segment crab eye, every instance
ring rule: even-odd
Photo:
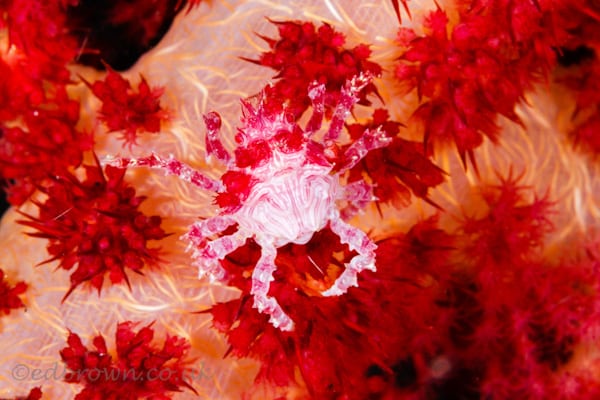
[[[245,132],[243,130],[239,129],[236,135],[235,136],[235,140],[236,144],[241,145],[245,145],[247,142],[247,136]]]

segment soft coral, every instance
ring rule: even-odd
[[[448,277],[448,255],[453,243],[451,237],[437,227],[437,220],[431,219],[417,224],[407,235],[397,235],[378,244],[378,272],[361,274],[359,287],[350,289],[343,297],[325,298],[318,295],[320,287],[328,279],[334,279],[344,262],[351,254],[328,229],[321,231],[305,246],[289,245],[281,249],[277,258],[278,271],[270,291],[297,322],[294,332],[282,332],[269,325],[268,319],[253,308],[248,294],[249,286],[244,276],[245,266],[258,256],[256,246],[251,244],[228,257],[225,266],[243,292],[241,298],[214,306],[211,310],[214,326],[227,335],[231,354],[256,358],[261,361],[261,369],[256,381],[265,381],[278,386],[287,386],[297,379],[294,371],[299,371],[311,397],[327,399],[342,396],[350,399],[381,395],[382,387],[374,382],[380,374],[385,382],[393,380],[398,360],[407,357],[408,349],[415,346],[433,352],[444,340],[432,333],[437,330],[438,319],[435,302],[441,288],[439,283]]]
[[[154,265],[159,262],[159,249],[148,247],[148,241],[163,239],[166,235],[160,226],[163,219],[158,216],[147,216],[138,209],[146,197],[136,196],[135,189],[124,180],[125,170],[107,166],[104,170],[98,165],[83,165],[84,179],[69,173],[55,178],[46,186],[40,186],[40,190],[48,196],[44,202],[33,202],[39,207],[39,217],[23,214],[27,218],[18,222],[34,229],[29,235],[49,239],[48,251],[52,257],[43,263],[60,260],[60,267],[69,271],[76,266],[71,276],[71,284],[65,298],[80,284],[88,282],[100,292],[106,273],[112,283],[129,283],[126,270],[140,273],[145,264]]]
[[[185,380],[185,376],[188,371],[188,365],[185,359],[190,346],[185,339],[175,336],[167,336],[162,346],[153,343],[154,329],[149,325],[136,330],[137,323],[127,321],[118,324],[115,336],[116,346],[116,355],[114,359],[109,352],[103,335],[98,335],[93,340],[94,349],[88,349],[77,334],[70,332],[67,341],[67,346],[60,351],[61,358],[69,371],[65,376],[66,382],[82,384],[84,388],[74,398],[80,400],[106,399],[113,400],[133,400],[140,399],[165,400],[172,399],[168,392],[178,392],[185,388],[195,391]]]
[[[308,87],[316,81],[326,85],[326,109],[331,111],[339,101],[345,82],[362,73],[378,76],[382,70],[380,66],[369,59],[371,51],[366,44],[360,44],[352,48],[345,48],[345,36],[327,24],[323,24],[317,28],[312,22],[286,21],[279,22],[271,21],[278,27],[280,38],[276,39],[261,36],[268,44],[271,50],[262,54],[258,60],[245,59],[277,71],[276,82],[270,87],[266,88],[273,107],[281,107],[281,102],[287,103],[286,111],[298,118],[311,104],[308,94]],[[359,94],[359,104],[370,104],[366,97],[370,93],[378,93],[373,83],[369,83]]]

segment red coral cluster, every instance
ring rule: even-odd
[[[36,80],[66,83],[70,80],[70,73],[64,66],[75,58],[79,50],[77,41],[66,28],[67,24],[66,8],[76,4],[78,0],[5,0],[0,6],[3,13],[0,19],[0,28],[7,28],[10,45],[16,46],[17,52],[25,56],[20,61],[18,67],[26,71],[28,75]]]
[[[142,132],[156,133],[160,131],[162,122],[168,120],[170,113],[160,106],[160,98],[164,92],[164,88],[151,88],[142,76],[137,89],[133,89],[130,82],[112,69],[107,67],[108,72],[104,80],[97,81],[92,84],[86,82],[96,97],[102,101],[102,105],[99,111],[99,117],[106,125],[111,132],[117,131],[122,133],[122,137],[130,147],[136,144],[137,135]]]
[[[73,83],[68,66],[83,54],[94,53],[94,49],[85,49],[89,32],[80,39],[78,30],[72,26],[79,6],[84,5],[72,0],[38,1],[9,0],[0,4],[0,27],[7,30],[11,51],[0,57],[0,72],[4,78],[0,85],[0,179],[7,190],[9,203],[19,206],[26,201],[38,185],[45,181],[49,176],[61,176],[81,164],[84,153],[93,147],[92,135],[80,131],[78,127],[80,108],[79,101],[68,94],[67,86]],[[135,135],[138,130],[156,132],[160,130],[160,122],[169,116],[160,106],[159,99],[163,90],[152,88],[142,79],[137,92],[133,92],[128,82],[111,70],[104,86],[99,81],[94,86],[94,93],[104,101],[102,114],[110,130],[125,130],[124,136],[129,144],[135,143]],[[168,5],[166,1],[160,3],[165,7],[175,7],[178,11],[184,4]],[[125,17],[123,3],[120,17]]]
[[[70,169],[79,165],[83,158],[83,152],[90,149],[92,144],[92,138],[76,129],[76,124],[79,118],[79,103],[67,98],[65,93],[61,93],[60,97],[30,110],[26,110],[20,117],[25,126],[0,126],[0,176],[7,184],[8,201],[12,204],[19,205],[29,198],[36,186],[43,182],[51,175],[59,176],[65,174]]]
[[[139,399],[168,400],[172,398],[169,392],[179,392],[186,388],[197,394],[193,388],[185,379],[189,368],[185,358],[190,345],[185,339],[175,336],[167,336],[162,347],[152,343],[154,332],[150,324],[136,331],[136,323],[129,321],[118,324],[115,337],[116,347],[116,354],[114,358],[109,352],[104,337],[100,334],[93,339],[94,349],[88,349],[77,334],[70,332],[67,341],[67,346],[59,352],[69,371],[65,377],[65,381],[85,386],[75,397],[76,400],[94,400],[98,399],[115,400],[135,400]]]
[[[22,300],[19,296],[23,294],[27,289],[27,284],[24,282],[18,282],[16,285],[12,286],[5,280],[5,272],[0,268],[0,311],[6,315],[10,313],[14,309],[25,307],[25,306]]]
[[[66,67],[78,54],[78,43],[67,29],[66,7],[77,2],[69,1],[9,0],[1,4],[0,28],[6,28],[12,51],[0,58],[0,71],[4,77],[0,88],[0,178],[7,189],[9,203],[20,205],[29,197],[37,185],[49,175],[61,175],[64,171],[81,163],[83,152],[91,147],[90,137],[75,128],[79,117],[79,103],[68,97],[66,87],[70,80],[70,73]]]
[[[308,94],[309,85],[315,82],[326,85],[326,108],[330,110],[338,104],[342,88],[348,80],[361,73],[368,73],[376,77],[383,71],[379,65],[369,60],[371,52],[367,45],[360,44],[350,49],[344,47],[345,41],[344,35],[336,31],[329,24],[323,24],[317,28],[312,22],[289,21],[277,22],[271,21],[278,27],[280,38],[276,39],[261,36],[268,44],[272,51],[263,53],[258,60],[245,60],[277,70],[276,82],[265,89],[274,108],[280,108],[282,102],[286,103],[286,111],[298,118],[311,104]],[[361,91],[359,104],[369,104],[366,95],[378,92],[372,82]]]
[[[8,199],[12,204],[20,205],[29,197],[35,186],[51,174],[59,175],[69,168],[80,164],[83,152],[91,147],[91,138],[77,129],[76,125],[79,118],[79,103],[68,96],[66,88],[70,74],[65,66],[74,55],[75,45],[63,31],[64,16],[61,7],[53,3],[13,1],[6,5],[6,20],[0,20],[6,24],[11,42],[15,49],[13,53],[0,59],[0,71],[4,78],[0,86],[0,169],[0,178],[8,188]]]
[[[454,142],[463,160],[468,156],[473,160],[473,150],[481,144],[484,136],[495,142],[498,135],[497,116],[502,115],[518,123],[514,107],[535,83],[547,78],[556,64],[556,49],[579,46],[582,32],[593,31],[592,26],[599,27],[592,6],[583,1],[572,4],[568,2],[515,2],[503,0],[472,1],[458,3],[458,21],[450,22],[445,12],[439,9],[430,13],[424,21],[425,34],[420,36],[410,29],[401,28],[398,39],[403,51],[395,72],[396,77],[407,90],[416,90],[421,102],[412,119],[422,125],[425,143]],[[591,33],[590,37],[598,37],[598,33]]]
[[[43,202],[33,201],[39,207],[39,216],[35,217],[27,214],[23,214],[27,219],[18,222],[36,230],[28,235],[48,239],[49,243],[47,248],[51,258],[43,263],[60,260],[59,267],[68,270],[76,267],[71,276],[71,285],[65,298],[78,286],[84,282],[88,282],[100,292],[106,274],[112,283],[129,283],[126,270],[130,270],[140,274],[145,264],[156,265],[159,261],[159,249],[147,246],[149,241],[162,239],[167,236],[160,226],[163,219],[158,216],[147,216],[138,209],[145,197],[136,195],[134,188],[124,181],[125,170],[109,166],[103,171],[99,165],[84,165],[85,178],[80,178],[71,174],[54,178],[48,185],[39,188],[48,198]]]
[[[392,204],[397,208],[405,207],[410,204],[411,194],[430,202],[428,195],[429,189],[434,188],[445,181],[444,172],[431,161],[423,151],[423,147],[420,143],[403,139],[399,135],[400,124],[390,120],[387,110],[378,109],[373,112],[372,120],[364,124],[356,123],[348,126],[348,131],[352,139],[356,140],[368,129],[382,128],[389,137],[393,138],[391,143],[387,146],[370,152],[350,173],[350,182],[362,179],[366,174],[374,186],[374,193],[379,202]]]

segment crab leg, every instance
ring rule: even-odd
[[[357,286],[357,275],[364,270],[368,270],[375,271],[375,255],[374,251],[377,247],[364,232],[346,223],[338,215],[330,220],[330,229],[339,236],[341,242],[347,244],[351,250],[355,250],[358,254],[351,259],[342,273],[336,280],[331,287],[322,293],[325,296],[336,296],[346,293],[349,287]]]
[[[360,91],[371,81],[372,77],[370,74],[365,73],[361,73],[346,82],[345,86],[341,89],[341,95],[338,103],[333,115],[328,131],[325,136],[325,142],[335,141],[339,136],[345,121],[349,116],[353,106],[358,102]]]
[[[363,158],[367,155],[369,151],[387,146],[391,143],[392,138],[388,137],[382,129],[379,127],[373,130],[370,129],[365,131],[362,136],[347,149],[344,155],[344,163],[339,167],[339,172],[342,173],[352,168]]]
[[[164,170],[168,174],[177,176],[181,179],[203,189],[213,191],[219,191],[222,185],[220,181],[214,180],[205,176],[188,165],[177,160],[171,155],[167,160],[153,153],[149,156],[140,158],[122,158],[108,157],[103,160],[105,165],[111,165],[119,168],[136,167],[146,167]]]
[[[222,237],[210,242],[202,247],[195,247],[192,256],[194,260],[194,265],[198,266],[199,270],[199,278],[203,278],[204,276],[208,276],[211,282],[221,281],[225,278],[226,272],[221,266],[220,262],[224,257],[243,245],[244,245],[249,236],[239,231],[231,235]],[[193,243],[196,239],[191,232],[184,236]]]
[[[316,80],[308,87],[308,95],[311,100],[312,104],[313,112],[305,130],[307,137],[311,136],[321,128],[324,115],[325,111],[325,92],[326,88],[324,84],[319,84]]]
[[[185,236],[189,240],[196,245],[203,243],[206,238],[223,231],[234,224],[236,223],[231,217],[225,216],[216,216],[204,220],[193,223],[189,231]]]
[[[274,280],[273,275],[276,268],[275,261],[277,253],[276,248],[269,244],[261,244],[261,256],[252,274],[252,284],[251,293],[254,297],[254,305],[261,313],[263,312],[269,315],[271,324],[275,327],[279,327],[283,331],[290,331],[294,329],[294,324],[290,317],[286,314],[278,303],[276,299],[268,296],[270,286],[270,282]]]
[[[349,203],[348,206],[343,209],[341,213],[341,217],[344,221],[348,220],[359,212],[359,210],[363,210],[367,205],[377,199],[373,193],[373,186],[361,180],[347,184],[343,189],[341,195],[337,196],[341,199],[345,200]]]
[[[215,156],[217,159],[225,164],[229,164],[231,160],[231,156],[224,147],[219,137],[219,133],[222,121],[218,113],[214,112],[210,112],[203,117],[207,130],[205,140],[207,157]]]

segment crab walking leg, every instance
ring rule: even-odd
[[[366,207],[369,203],[377,199],[373,192],[373,186],[361,180],[347,184],[341,191],[341,195],[337,196],[342,200],[345,200],[350,204],[341,211],[341,217],[345,222],[351,218]]]
[[[354,77],[346,83],[342,89],[340,98],[331,120],[329,128],[324,138],[326,142],[329,142],[337,140],[346,120],[349,116],[352,108],[359,100],[358,96],[361,90],[370,82],[372,78],[371,74],[366,73],[362,73]]]
[[[351,259],[350,263],[346,264],[346,268],[329,289],[321,293],[325,296],[336,296],[346,293],[349,287],[357,286],[357,274],[365,270],[375,271],[375,254],[374,252],[377,247],[366,234],[359,229],[352,226],[343,221],[338,215],[330,220],[330,229],[339,236],[341,242],[349,245],[351,250],[355,250],[358,254]]]
[[[325,111],[325,94],[326,88],[324,84],[319,84],[316,80],[308,87],[308,95],[311,100],[313,111],[310,119],[305,129],[305,134],[309,137],[311,136],[321,128],[324,115]]]
[[[207,131],[205,139],[207,157],[216,156],[214,157],[225,164],[229,164],[231,160],[231,156],[224,147],[219,137],[219,133],[222,123],[221,118],[217,112],[210,112],[203,117]]]
[[[210,242],[203,247],[195,247],[192,256],[194,263],[199,269],[199,278],[203,278],[204,276],[208,276],[211,282],[219,281],[223,281],[226,275],[226,271],[222,267],[220,262],[224,257],[243,245],[250,236],[239,231],[231,235],[222,237]],[[193,243],[197,238],[191,232],[184,236]]]
[[[369,151],[387,146],[391,143],[392,138],[388,137],[382,129],[379,126],[377,129],[371,130],[366,130],[361,137],[350,146],[346,151],[344,155],[344,161],[339,170],[342,173],[352,168],[363,158],[367,155]]]
[[[261,313],[263,312],[269,315],[271,324],[275,327],[279,327],[283,331],[290,331],[294,329],[294,323],[290,318],[283,310],[275,298],[268,297],[270,282],[274,281],[273,274],[276,268],[275,261],[277,253],[276,248],[269,244],[261,244],[261,256],[252,274],[252,284],[251,293],[254,298],[254,305]]]
[[[168,174],[177,176],[181,179],[203,189],[218,192],[222,187],[221,182],[207,177],[194,169],[188,165],[176,160],[172,155],[167,159],[161,157],[153,153],[149,156],[140,158],[122,158],[108,157],[104,158],[103,163],[107,165],[111,165],[119,168],[136,167],[146,167],[164,170]]]
[[[216,216],[200,221],[194,222],[185,236],[190,242],[197,246],[204,243],[205,239],[215,234],[222,232],[229,227],[236,223],[230,216]]]

